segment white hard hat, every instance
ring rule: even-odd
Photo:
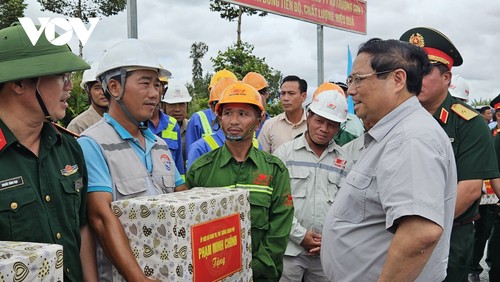
[[[119,70],[122,68],[133,70],[142,69],[152,69],[158,71],[160,77],[165,76],[170,77],[171,73],[160,65],[158,58],[152,48],[147,44],[137,39],[129,38],[116,44],[107,51],[105,53],[101,59],[97,71],[97,76],[102,83],[104,79],[103,74],[107,74],[109,71],[118,70],[118,72],[112,74],[106,75],[107,79],[119,74]]]
[[[184,103],[186,103],[191,102],[192,98],[189,93],[188,90],[184,84],[180,83],[180,81],[178,80],[171,79],[168,83],[168,87],[163,99],[161,101],[169,104]]]
[[[347,117],[347,103],[346,99],[339,91],[335,90],[325,90],[327,91],[320,92],[313,100],[311,104],[308,109],[314,113],[331,121],[337,122],[341,123],[346,121]]]
[[[82,76],[82,80],[80,84],[81,89],[85,89],[85,84],[89,82],[97,81],[96,77],[98,66],[98,64],[97,63],[93,63],[91,66],[91,68],[84,71]]]
[[[452,76],[452,79],[449,87],[449,91],[452,96],[463,100],[468,101],[469,97],[469,85],[467,81],[459,75],[457,74],[456,74]]]

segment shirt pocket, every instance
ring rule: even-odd
[[[309,178],[309,171],[305,169],[292,169],[289,171],[291,186],[291,190],[292,196],[294,200],[302,200],[306,198],[307,190],[309,183],[310,179]]]
[[[160,175],[162,176],[157,176],[153,177],[153,181],[155,185],[158,188],[165,194],[174,192],[175,184],[174,176],[172,175]]]
[[[147,190],[147,185],[148,185],[145,178],[137,178],[135,179],[131,179],[115,183],[116,190],[118,195],[116,200],[118,200],[140,196],[142,196],[139,194],[146,192]]]
[[[62,187],[64,192],[63,197],[64,197],[63,204],[67,215],[71,215],[72,218],[74,218],[76,226],[79,226],[79,213],[81,206],[81,191],[83,188],[83,181],[82,177],[66,177],[60,179],[60,183]]]
[[[373,177],[356,171],[352,171],[346,176],[345,183],[341,188],[335,199],[336,203],[333,207],[333,216],[351,223],[360,223],[365,219],[366,213],[366,201],[367,189],[372,181]]]
[[[269,228],[269,210],[271,203],[271,195],[266,193],[260,192],[250,192],[251,217],[251,222],[252,228],[256,228],[258,229],[267,231]]]
[[[37,200],[37,194],[33,187],[29,185],[18,187],[0,190],[0,227],[0,237],[4,240],[18,240],[24,238],[34,230],[42,231],[42,220],[37,219],[41,212],[42,207]]]
[[[342,177],[340,174],[336,173],[328,173],[328,187],[327,191],[328,195],[328,200],[327,200],[330,205],[335,201],[337,194],[341,186],[343,179],[345,182],[345,177]]]

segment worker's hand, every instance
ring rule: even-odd
[[[307,251],[308,251],[310,255],[317,255],[320,253],[321,241],[321,234],[311,231],[308,230],[303,240],[300,245]]]

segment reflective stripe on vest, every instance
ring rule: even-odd
[[[203,138],[210,148],[211,150],[215,150],[215,149],[219,148],[219,146],[215,140],[212,135],[207,135],[209,136],[204,136]],[[254,147],[258,149],[259,147],[259,143],[257,139],[255,138],[253,138],[252,143]]]
[[[207,135],[209,136],[204,136],[203,138],[210,148],[211,150],[215,150],[215,149],[219,148],[219,146],[215,140],[212,135]]]
[[[249,184],[237,184],[228,186],[225,187],[232,188],[236,188],[245,189],[251,192],[262,193],[272,195],[273,192],[273,188],[268,186],[259,185]]]
[[[178,140],[178,135],[176,131],[174,131],[175,126],[177,122],[174,117],[169,116],[169,121],[167,128],[162,131],[161,133],[161,137],[165,139],[168,139],[176,141]]]
[[[199,112],[198,112],[203,129],[202,137],[208,136],[213,134],[212,128],[205,113],[206,112],[201,111]]]

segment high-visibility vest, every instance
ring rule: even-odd
[[[166,129],[164,129],[161,133],[161,137],[165,139],[168,139],[176,141],[178,140],[178,135],[176,131],[174,131],[174,128],[177,122],[178,121],[174,118],[170,116],[169,117],[169,121],[170,121]]]
[[[202,137],[208,136],[213,134],[212,126],[211,125],[205,113],[206,112],[201,111],[199,112],[198,112],[203,129]]]

